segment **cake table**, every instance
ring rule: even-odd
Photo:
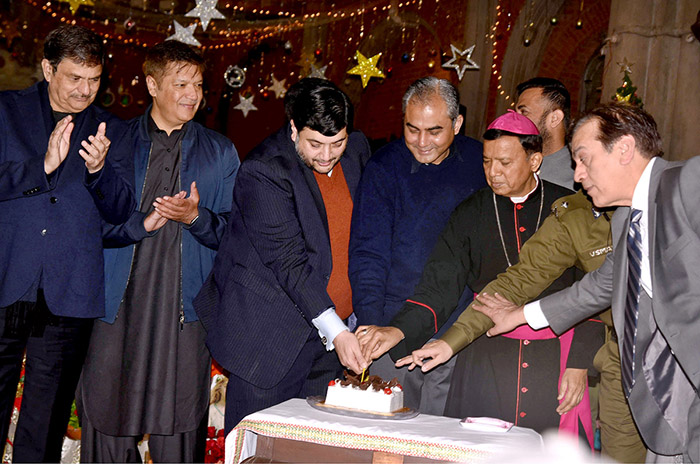
[[[435,462],[462,462],[473,463],[484,462],[503,452],[517,448],[542,449],[542,439],[538,433],[530,429],[514,427],[508,432],[480,432],[468,430],[460,426],[458,419],[421,414],[411,419],[403,420],[369,419],[344,416],[314,409],[303,399],[293,399],[247,416],[226,437],[226,464],[238,464],[250,458],[249,462],[363,462],[386,463]]]

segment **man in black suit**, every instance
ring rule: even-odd
[[[484,306],[480,310],[492,318],[496,325],[488,333],[501,333],[526,322],[536,329],[548,325],[558,332],[612,304],[614,324],[619,339],[623,389],[642,439],[648,448],[647,462],[700,462],[700,358],[696,355],[700,333],[700,276],[700,209],[696,206],[700,195],[700,156],[681,163],[671,163],[661,159],[661,142],[654,119],[641,109],[628,105],[612,104],[595,109],[576,123],[571,142],[573,158],[576,164],[575,180],[581,183],[597,207],[620,205],[611,221],[613,249],[599,269],[588,274],[574,286],[523,307],[517,307],[497,295],[478,295]]]
[[[118,224],[126,220],[137,205],[129,182],[133,177],[133,163],[117,145],[121,143],[125,127],[117,118],[92,105],[99,87],[104,55],[103,39],[92,31],[78,26],[61,26],[47,35],[41,66],[45,80],[27,89],[0,93],[0,443],[5,444],[24,352],[26,348],[26,367],[22,404],[14,441],[13,462],[58,462],[75,390],[94,318],[104,316],[104,280],[101,236],[103,222]]]
[[[217,255],[213,270],[195,301],[195,308],[207,331],[207,344],[213,356],[230,374],[226,402],[226,432],[230,431],[244,416],[291,398],[324,393],[328,382],[338,376],[342,370],[340,363],[359,373],[366,365],[356,338],[349,332],[354,326],[347,262],[352,199],[364,165],[371,152],[366,139],[360,132],[352,132],[352,106],[347,96],[328,80],[304,79],[289,89],[284,106],[290,122],[249,153],[241,166],[236,182],[231,218]]]

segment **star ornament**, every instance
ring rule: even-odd
[[[635,64],[630,62],[629,62],[627,58],[625,57],[622,62],[617,62],[618,66],[620,66],[620,72],[622,73],[626,73],[631,74],[632,72],[631,67]]]
[[[459,80],[461,81],[466,70],[469,69],[479,70],[479,66],[470,58],[475,48],[475,44],[464,50],[460,50],[452,44],[450,44],[452,58],[442,65],[443,68],[453,68],[457,73]]]
[[[287,90],[285,86],[286,80],[285,78],[280,81],[277,80],[273,74],[271,77],[273,84],[268,88],[275,93],[276,99],[283,98],[285,95]]]
[[[317,78],[328,80],[328,79],[325,75],[328,65],[325,65],[321,67],[317,67],[315,64],[311,63],[310,66],[310,72],[308,76],[306,77]]]
[[[196,0],[196,7],[184,15],[187,17],[199,17],[203,30],[207,29],[209,22],[213,19],[226,19],[224,15],[216,9],[218,0]]]
[[[94,0],[67,0],[64,2],[68,3],[72,14],[75,15],[75,14],[80,6],[83,5],[90,6],[94,6]]]
[[[248,113],[259,109],[253,105],[254,94],[249,96],[250,97],[245,97],[241,94],[239,94],[240,103],[233,108],[243,111],[243,117],[247,117]]]
[[[347,72],[347,74],[358,75],[361,77],[362,83],[362,87],[365,88],[372,77],[384,78],[385,76],[382,71],[375,66],[383,53],[379,53],[367,59],[358,49],[355,54],[355,58],[358,62],[358,64]]]
[[[175,33],[165,40],[176,40],[186,44],[199,47],[201,44],[193,35],[195,29],[197,24],[193,23],[186,27],[184,27],[174,20]]]

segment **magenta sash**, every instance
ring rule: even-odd
[[[566,413],[560,416],[559,433],[573,435],[578,438],[579,430],[579,424],[583,425],[585,435],[592,450],[593,448],[593,431],[588,386],[586,383],[586,388],[582,399],[579,404]],[[513,339],[526,340],[542,340],[556,338],[557,336],[550,328],[546,328],[535,331],[527,325],[523,325],[501,336]],[[567,361],[573,338],[574,332],[573,327],[559,337],[560,345],[560,372],[558,386],[561,382],[566,367]]]

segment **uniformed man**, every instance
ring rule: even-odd
[[[552,205],[552,213],[544,222],[538,232],[523,245],[518,262],[485,287],[481,294],[499,294],[519,305],[533,300],[565,270],[573,266],[589,273],[602,265],[606,255],[612,251],[612,240],[609,221],[613,211],[598,211],[581,190],[574,194],[561,198]],[[593,363],[595,368],[601,373],[600,396],[600,418],[602,453],[620,462],[645,462],[646,451],[632,419],[628,405],[622,392],[619,353],[610,311],[606,310],[599,318],[607,325],[606,343],[598,350]],[[465,329],[480,333],[494,325],[488,320],[469,318],[471,325]],[[428,368],[438,359],[423,364]],[[474,303],[464,312],[473,311]]]

